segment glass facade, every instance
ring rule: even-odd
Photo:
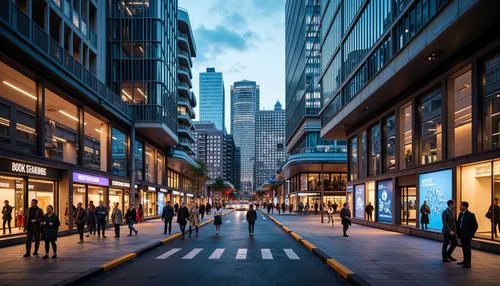
[[[201,72],[199,76],[200,119],[202,121],[209,121],[214,122],[217,129],[223,131],[225,130],[225,120],[224,116],[225,104],[225,92],[222,72],[216,72],[214,68],[207,68],[206,72]]]
[[[484,80],[485,78],[484,87],[483,110],[484,117],[483,142],[483,148],[487,150],[500,148],[500,54],[499,54],[487,60],[484,65]]]
[[[144,164],[143,166],[144,160],[144,144],[141,142],[136,140],[134,143],[133,159],[135,162],[135,176],[137,180],[143,180],[144,170]]]
[[[453,104],[453,128],[449,129],[452,133],[454,143],[451,147],[451,153],[456,157],[468,154],[472,152],[472,72],[469,70],[464,73],[451,79],[450,81],[454,85],[448,88],[452,92]]]
[[[150,146],[146,145],[146,149],[145,154],[146,154],[145,159],[145,179],[147,182],[156,183],[155,176],[155,171],[156,173],[155,167],[156,159],[155,161],[156,155],[155,149]]]
[[[127,153],[128,147],[128,139],[126,134],[115,128],[112,128],[111,153],[111,172],[116,175],[125,176],[127,175],[128,161]]]
[[[84,153],[83,162],[84,166],[96,169],[103,171],[107,171],[108,142],[108,124],[98,119],[87,112],[85,112],[84,117],[84,132],[85,136],[84,143]]]
[[[442,96],[439,91],[435,91],[422,97],[420,101],[419,108],[420,113],[419,122],[421,138],[420,143],[421,164],[426,164],[442,160],[443,156],[442,147],[442,105]]]
[[[384,166],[385,172],[391,171],[396,169],[396,122],[395,115],[391,115],[384,119],[383,123],[384,133],[384,145],[383,143],[384,151]]]
[[[400,150],[399,159],[400,157],[399,168],[401,169],[405,169],[413,166],[413,118],[413,105],[409,104],[411,105],[406,105],[400,108],[399,123],[399,136]]]
[[[350,181],[357,180],[358,176],[358,145],[357,141],[358,141],[357,137],[354,137],[349,140],[349,149],[350,153],[349,160],[349,177]]]
[[[369,169],[369,176],[373,176],[377,175],[381,173],[381,131],[380,125],[375,125],[370,128],[369,132],[370,136],[370,146]]]

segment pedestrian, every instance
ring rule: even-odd
[[[8,226],[9,233],[10,235],[12,233],[11,229],[12,213],[13,207],[9,205],[9,201],[7,200],[4,201],[4,206],[2,209],[3,230],[3,234],[6,234],[6,223]]]
[[[17,211],[16,219],[16,223],[18,226],[18,230],[22,230],[24,228],[25,222],[25,218],[23,208],[20,208],[18,212]]]
[[[168,228],[168,232],[169,236],[171,234],[172,224],[172,220],[174,216],[174,210],[172,206],[171,205],[170,201],[167,201],[167,203],[165,207],[163,209],[162,216],[162,220],[164,223],[164,234],[168,233],[167,232],[167,226]]]
[[[31,246],[34,237],[35,243],[35,249],[33,255],[37,256],[40,243],[41,227],[41,223],[43,219],[43,210],[37,206],[38,201],[35,199],[31,199],[31,206],[26,212],[26,216],[24,220],[25,222],[24,228],[26,232],[27,236],[26,247],[26,252],[23,257],[29,257],[31,254]]]
[[[421,217],[420,224],[421,222],[421,229],[428,229],[429,219],[429,215],[431,211],[429,206],[427,205],[427,201],[424,201],[424,202],[420,209]]]
[[[278,202],[276,205],[277,212],[278,210],[278,215],[282,214],[281,213],[281,207]]]
[[[184,238],[185,234],[185,230],[189,216],[189,211],[184,202],[182,202],[177,214],[177,223],[179,223],[182,235],[182,238]]]
[[[210,203],[208,202],[207,201],[206,207],[206,211],[207,215],[210,215],[211,213],[211,209],[212,207]]]
[[[457,264],[462,265],[462,268],[471,268],[471,246],[472,240],[478,228],[478,224],[476,218],[474,214],[468,210],[469,203],[463,200],[460,205],[460,209],[461,213],[458,218],[457,225],[457,234],[461,241],[464,260]]]
[[[316,216],[318,214],[318,210],[319,206],[317,202],[315,202],[314,205],[314,212]]]
[[[115,238],[119,238],[120,236],[120,227],[123,220],[123,216],[122,212],[119,207],[119,203],[117,201],[114,205],[114,208],[112,212],[111,218],[114,226],[115,234]]]
[[[303,213],[304,206],[303,202],[300,202],[298,207],[299,213],[300,214],[302,215]]]
[[[176,203],[174,205],[174,212],[175,216],[177,216],[179,209],[179,205],[180,204]]]
[[[135,220],[133,221],[139,223],[143,222],[144,218],[144,210],[142,204],[139,204],[139,206],[136,212],[135,207],[134,209],[136,216]]]
[[[137,213],[133,205],[130,205],[125,215],[125,219],[129,229],[129,235],[127,236],[132,236],[132,231],[134,231],[136,236],[138,233],[138,229],[137,231],[134,227],[134,223],[136,223]]]
[[[451,261],[456,261],[456,259],[452,257],[452,254],[457,245],[456,217],[455,212],[456,205],[454,200],[448,200],[447,205],[449,207],[442,212],[442,225],[443,223],[442,231],[444,239],[442,249],[442,262],[448,263]],[[450,246],[448,249],[448,244]]]
[[[269,204],[271,205],[271,214],[274,214],[274,210],[275,206],[274,203]]]
[[[351,211],[350,211],[348,203],[344,203],[344,206],[342,210],[341,211],[340,216],[342,220],[343,230],[343,237],[350,237],[347,235],[347,231],[349,227],[351,224]]]
[[[97,225],[97,230],[98,238],[100,238],[101,234],[101,229],[103,238],[106,238],[105,234],[106,222],[108,215],[108,211],[106,207],[104,206],[104,202],[100,200],[99,205],[95,210],[95,213],[94,213]]]
[[[283,202],[281,206],[283,214],[287,213],[286,212],[287,207],[285,203]]]
[[[196,232],[196,237],[198,237],[199,226],[200,222],[200,214],[198,204],[194,205],[196,206],[191,207],[191,209],[189,215],[189,237],[191,237],[192,231],[192,227],[194,227]]]
[[[89,232],[86,236],[87,237],[91,236],[89,235],[94,235],[95,237],[96,231],[96,223],[95,210],[96,208],[93,202],[94,201],[89,201],[89,205],[86,212],[86,220]]]
[[[220,228],[222,224],[222,214],[223,214],[222,210],[219,203],[218,205],[217,203],[216,208],[216,209],[214,213],[214,224],[216,227],[216,235],[218,235],[220,231]]]
[[[43,218],[42,223],[42,236],[45,243],[45,254],[41,259],[49,259],[49,254],[50,246],[52,246],[53,254],[52,258],[54,259],[57,258],[57,244],[56,244],[58,233],[58,229],[60,225],[60,222],[56,214],[54,214],[54,209],[52,205],[47,205],[46,213]]]
[[[290,204],[289,207],[289,213],[291,214],[293,210],[293,204]]]
[[[76,210],[74,214],[74,219],[79,235],[79,241],[76,242],[80,244],[84,242],[83,237],[84,233],[84,230],[86,222],[86,212],[84,208],[82,207],[82,203],[78,202]]]
[[[486,214],[486,217],[492,222],[494,235],[495,235],[495,238],[498,238],[497,227],[499,232],[500,232],[500,211],[499,200],[500,199],[496,198],[494,200],[494,204],[491,206]]]
[[[269,215],[271,211],[271,204],[268,204],[267,207],[267,214]]]
[[[336,213],[338,208],[338,205],[335,200],[333,206],[334,213]]]
[[[201,203],[201,205],[199,207],[199,211],[201,218],[202,221],[204,219],[205,209],[205,204]]]
[[[253,204],[250,204],[249,209],[247,212],[246,217],[246,219],[248,223],[249,235],[252,236],[254,235],[254,230],[255,222],[257,219],[257,213],[254,209],[254,208]]]
[[[367,215],[367,220],[369,221],[373,221],[372,215],[374,210],[374,208],[370,201],[366,207],[365,206],[365,211]]]
[[[330,204],[328,207],[328,223],[332,222],[331,223],[333,228],[334,225],[333,214],[333,208]]]
[[[304,208],[304,215],[308,215],[309,208],[309,204],[307,203]]]

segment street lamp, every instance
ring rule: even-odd
[[[324,223],[324,211],[323,207],[324,193],[324,181],[323,166],[324,166],[322,161],[321,166],[321,175],[320,179],[321,185],[321,194],[320,205],[321,219],[321,223]]]

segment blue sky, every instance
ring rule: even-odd
[[[285,0],[179,0],[179,7],[185,8],[189,14],[198,54],[193,63],[193,89],[198,97],[199,93],[199,71],[205,71],[206,67],[215,67],[217,71],[223,71],[226,91],[226,128],[230,130],[230,86],[233,82],[245,79],[255,81],[260,85],[261,93],[261,109],[272,109],[277,99],[284,105],[285,91],[284,75],[285,71],[285,42]],[[200,109],[196,107],[197,117]]]

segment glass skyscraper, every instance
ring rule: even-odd
[[[215,123],[216,128],[225,132],[225,92],[222,72],[216,72],[214,68],[207,68],[205,72],[200,73],[199,80],[200,108],[200,121],[210,121]]]

